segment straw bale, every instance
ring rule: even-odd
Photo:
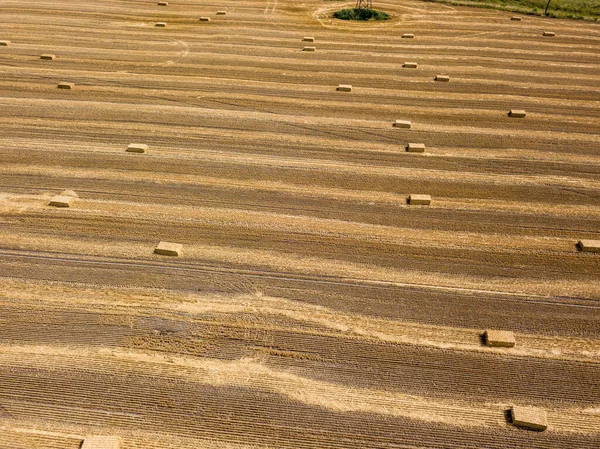
[[[519,406],[513,405],[510,410],[512,424],[516,426],[538,431],[542,431],[546,430],[548,426],[547,419],[547,415],[545,410],[539,408]]]
[[[134,143],[130,143],[132,144],[129,144],[126,151],[128,152],[139,153],[145,153],[148,149],[148,145],[144,144]]]
[[[404,68],[417,68],[417,66],[418,66],[416,62],[405,62],[403,65]]]
[[[156,22],[155,25],[157,27],[166,27],[166,22]]]
[[[201,22],[208,22],[210,21],[210,17],[200,17],[199,20]]]
[[[55,59],[55,55],[53,54],[42,54],[41,56],[40,54],[40,59],[43,60],[53,60]]]
[[[352,90],[352,85],[344,84],[339,84],[336,90],[338,91],[347,92],[351,92]]]
[[[431,203],[431,197],[430,195],[420,194],[410,194],[408,198],[408,204],[413,205],[430,205]]]
[[[526,116],[526,112],[523,110],[514,110],[514,109],[509,111],[509,116],[512,117],[519,118],[523,118]]]
[[[490,329],[485,331],[484,335],[485,339],[485,345],[492,347],[514,347],[516,342],[515,341],[514,332],[510,331],[492,330]]]
[[[555,36],[555,32],[548,31],[544,31],[542,36],[553,37]]]
[[[516,16],[512,16],[511,19],[513,21],[520,21],[523,19],[520,17]]]
[[[315,40],[315,38],[310,36],[304,36],[302,40],[306,42],[314,42]]]
[[[310,52],[314,52],[316,51],[316,47],[312,46],[305,46],[307,47],[303,47],[303,51]]]
[[[5,40],[0,40],[0,46],[9,46],[11,45],[11,41]]]
[[[119,437],[113,436],[89,436],[84,439],[81,449],[119,449],[120,445],[120,441]]]
[[[70,206],[74,199],[72,196],[68,196],[58,195],[52,198],[49,204],[49,206],[58,207],[65,207],[63,208],[70,207]]]
[[[394,127],[410,129],[412,125],[411,121],[403,120],[396,120],[393,124]]]
[[[410,38],[410,39],[414,38],[414,34],[408,33],[406,33],[402,35],[402,38]]]
[[[445,75],[438,75],[433,79],[436,81],[448,82],[450,80],[449,76]]]
[[[600,240],[580,240],[577,244],[577,246],[580,251],[587,252],[593,252],[600,253]]]
[[[408,143],[406,150],[409,152],[413,152],[422,153],[424,152],[426,147],[424,143]]]
[[[60,82],[57,87],[60,89],[73,89],[75,85],[74,83],[68,82]]]
[[[161,241],[155,249],[154,252],[156,254],[170,256],[180,256],[182,248],[182,244],[166,242]]]

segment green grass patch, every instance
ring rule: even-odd
[[[546,0],[423,0],[425,1],[436,2],[460,6],[471,6],[483,8],[488,8],[511,11],[523,14],[532,14],[543,15],[548,1]],[[600,0],[551,0],[547,15],[548,17],[592,20],[596,21],[600,20]]]
[[[333,17],[338,19],[345,20],[356,20],[360,21],[375,20],[386,20],[390,18],[389,14],[381,11],[369,9],[341,9],[343,10],[336,11],[333,15]]]

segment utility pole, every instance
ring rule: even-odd
[[[547,13],[551,0],[548,0],[547,6],[546,6],[544,14],[546,17]]]

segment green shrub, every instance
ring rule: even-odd
[[[373,19],[376,20],[386,20],[390,18],[389,14],[381,11],[368,9],[341,9],[343,10],[336,11],[332,17],[343,20],[356,20],[365,21]]]
[[[430,2],[436,2],[462,6],[470,6],[484,8],[492,8],[527,14],[539,15],[544,13],[548,4],[548,0],[423,0]],[[554,18],[565,18],[591,20],[599,21],[600,15],[600,0],[551,0],[546,16]]]

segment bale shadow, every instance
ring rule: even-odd
[[[507,424],[512,425],[513,425],[513,421],[510,407],[509,409],[504,410],[504,417]]]
[[[486,343],[486,339],[485,332],[484,332],[480,334],[479,335],[480,344],[483,346],[487,346]]]

